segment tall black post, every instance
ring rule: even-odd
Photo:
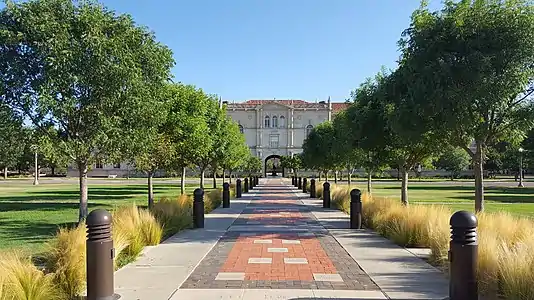
[[[248,193],[249,189],[249,182],[248,178],[245,178],[244,181],[244,186],[243,191],[244,193]]]
[[[226,182],[224,182],[223,185],[223,195],[222,193],[223,199],[223,208],[229,208],[230,206],[230,184]]]
[[[361,229],[362,223],[362,212],[361,191],[358,189],[352,189],[350,193],[351,200],[350,207],[350,228],[353,229]]]
[[[325,182],[323,185],[323,208],[330,208],[331,204],[329,203],[331,202],[330,195],[330,186],[329,182]]]
[[[450,249],[449,254],[450,267],[449,296],[449,300],[465,300],[478,299],[477,264],[478,258],[477,219],[475,215],[466,211],[458,211],[453,214],[450,219],[451,233]]]
[[[236,182],[236,198],[241,198],[242,196],[242,184],[241,186],[242,182],[241,179],[237,179]]]
[[[193,195],[194,196],[193,203],[193,223],[195,228],[204,228],[204,193],[203,189],[199,188],[198,188],[194,190]]]
[[[315,183],[316,185],[315,179],[311,179],[310,182],[310,198],[316,198],[316,187]]]
[[[297,188],[300,189],[302,189],[302,177],[299,177],[298,180]]]
[[[303,193],[307,193],[307,178],[303,178],[302,187],[302,191]]]
[[[86,251],[86,273],[87,295],[87,300],[113,299],[114,293],[114,267],[113,262],[114,256],[114,252],[112,236],[112,217],[110,213],[102,209],[97,209],[90,212],[86,221],[87,230]]]

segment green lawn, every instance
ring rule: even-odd
[[[425,205],[444,205],[455,210],[474,210],[474,186],[465,186],[435,183],[431,185],[413,182],[409,184],[408,192],[410,203]],[[534,217],[534,188],[530,187],[519,188],[515,187],[494,187],[488,185],[485,189],[485,207],[488,212],[506,211],[511,213],[525,216]],[[398,184],[378,184],[373,186],[373,194],[376,196],[384,196],[396,199],[400,199],[400,183]],[[358,183],[359,188],[365,189],[365,185]]]
[[[78,218],[79,193],[77,184],[71,183],[54,184],[50,183],[37,186],[13,182],[13,184],[4,184],[0,186],[0,251],[15,249],[30,253],[36,253],[44,249],[44,242],[50,238],[57,230],[59,226],[67,226],[75,224]],[[137,181],[130,184],[89,185],[89,210],[100,208],[111,210],[118,206],[135,202],[141,206],[146,206],[147,192],[146,184]],[[164,196],[176,197],[180,192],[179,184],[157,183],[154,187],[157,198]],[[197,184],[187,185],[187,192],[192,193]],[[211,181],[206,185],[211,188]]]

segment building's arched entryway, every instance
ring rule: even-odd
[[[285,176],[284,171],[286,171],[282,168],[281,163],[281,156],[277,155],[269,155],[269,156],[265,158],[264,165],[264,174],[266,178],[268,175],[273,176],[281,176],[279,175]]]

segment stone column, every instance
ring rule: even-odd
[[[290,122],[289,126],[290,136],[290,141],[289,143],[290,147],[294,147],[294,110],[295,109],[291,108],[290,115]]]

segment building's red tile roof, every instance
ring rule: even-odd
[[[261,105],[269,103],[278,103],[284,105],[290,105],[297,108],[324,108],[328,105],[326,101],[318,102],[308,102],[304,100],[288,100],[284,99],[282,100],[248,100],[244,102],[238,103],[227,103],[231,106],[235,108],[246,108],[253,107],[257,105]],[[332,102],[332,112],[336,113],[345,109],[351,104],[349,103],[336,103]]]

